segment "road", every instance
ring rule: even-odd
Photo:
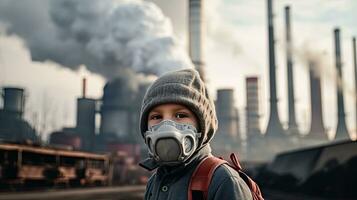
[[[69,200],[142,200],[145,188],[145,186],[127,186],[119,187],[103,187],[91,188],[71,189],[53,190],[39,191],[8,193],[0,193],[0,200],[49,200],[47,199],[54,200],[64,200],[62,199]]]
[[[116,186],[117,187],[100,187],[92,188],[70,189],[53,190],[24,192],[0,193],[0,200],[64,200],[128,200],[142,200],[144,194],[145,186],[124,186],[120,187]],[[283,193],[275,191],[264,191],[263,195],[266,200],[324,200],[324,198],[308,197],[308,196]]]

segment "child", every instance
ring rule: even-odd
[[[214,135],[218,126],[214,105],[208,94],[207,90],[197,71],[190,69],[185,69],[164,74],[152,84],[146,93],[142,105],[140,119],[140,127],[141,133],[149,150],[149,158],[140,163],[141,166],[149,170],[157,169],[150,179],[147,185],[145,195],[145,199],[159,199],[166,200],[170,199],[181,200],[188,199],[187,195],[189,188],[190,179],[197,165],[205,158],[211,155],[210,141]],[[215,170],[208,189],[207,199],[211,200],[215,199],[226,200],[251,200],[252,196],[248,187],[236,171],[227,165],[223,164]]]

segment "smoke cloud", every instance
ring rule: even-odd
[[[224,4],[222,1],[218,0],[211,0],[207,2],[207,8],[206,6],[207,12],[206,11],[207,23],[207,34],[211,39],[219,41],[220,42],[214,44],[224,48],[229,48],[229,49],[233,56],[239,55],[239,54],[243,53],[243,49],[240,43],[239,42],[239,38],[237,38],[237,32],[234,30],[236,29],[233,25],[226,23],[221,23],[227,21],[220,12],[217,12],[217,8],[218,9]]]
[[[310,47],[309,43],[305,42],[303,46],[299,49],[295,49],[294,52],[298,59],[302,62],[304,67],[305,66],[309,68],[312,67],[313,76],[321,78],[326,78],[326,79],[336,83],[337,87],[342,90],[346,91],[348,95],[353,96],[355,95],[353,88],[349,87],[348,86],[345,81],[340,78],[337,74],[335,63],[331,63],[327,62],[330,61],[327,56],[328,56],[326,51],[321,51],[314,49]]]
[[[306,44],[303,46],[305,47],[300,50],[295,49],[295,52],[297,56],[308,69],[312,68],[313,75],[316,77],[321,77],[323,73],[325,73],[327,72],[326,67],[327,67],[331,66],[325,62],[325,58],[323,53],[315,50],[313,50],[309,47],[310,46]],[[325,71],[324,69],[325,67]]]
[[[16,34],[23,38],[31,53],[33,61],[52,61],[75,70],[81,65],[85,65],[90,71],[100,74],[108,79],[114,78],[127,69],[131,69],[136,72],[159,75],[164,72],[185,67],[193,67],[182,46],[173,35],[171,22],[163,14],[159,8],[153,3],[137,0],[128,1],[124,0],[116,1],[112,0],[108,1],[92,0],[85,1],[75,0],[58,0],[54,1],[36,0],[20,2],[2,0],[0,4],[0,21],[6,24],[7,34]]]

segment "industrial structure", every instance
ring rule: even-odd
[[[310,89],[310,99],[311,105],[310,103],[311,112],[310,129],[308,134],[305,138],[312,141],[316,141],[316,143],[322,142],[326,142],[328,139],[326,131],[324,125],[323,121],[322,104],[322,97],[321,84],[320,75],[316,71],[315,61],[311,60],[309,62],[309,67]]]
[[[249,140],[256,137],[262,137],[260,125],[259,96],[259,86],[258,77],[247,77],[246,80],[246,131],[247,139]]]
[[[78,135],[81,139],[81,149],[84,150],[89,151],[92,149],[95,135],[95,123],[96,105],[96,101],[95,99],[87,98],[86,95],[86,80],[84,77],[83,82],[82,93],[82,97],[77,99],[77,120],[76,130],[78,134]]]
[[[189,23],[188,21],[189,29],[189,55],[196,69],[199,73],[202,79],[205,80],[205,70],[204,72],[205,64],[205,53],[204,55],[205,46],[204,48],[205,42],[205,27],[204,4],[204,0],[189,0]]]
[[[259,107],[260,101],[259,94],[259,81],[258,77],[254,76],[249,76],[251,77],[247,77],[245,82],[246,86],[246,107],[245,112],[246,110],[245,116],[246,138],[246,142],[244,146],[245,153],[247,158],[263,159],[266,155],[260,147],[266,146],[266,142],[262,133],[260,125],[260,112]]]
[[[355,127],[356,125],[355,129],[357,133],[357,56],[356,43],[356,39],[354,36],[352,39],[353,55],[354,72],[355,86]]]
[[[149,85],[128,82],[127,78],[121,77],[117,77],[117,78],[107,83],[104,88],[104,92],[100,109],[101,120],[100,127],[100,132],[97,137],[97,141],[100,141],[100,146],[97,145],[99,151],[124,151],[138,159],[140,155],[140,150],[144,143],[143,143],[138,129],[140,108],[142,99],[148,86]]]
[[[269,55],[269,78],[270,100],[270,112],[268,124],[266,130],[266,137],[268,137],[274,139],[281,139],[285,138],[286,135],[281,124],[278,111],[278,103],[276,83],[276,73],[275,50],[274,34],[273,17],[273,9],[272,0],[268,0],[267,2],[268,4],[267,8],[268,8],[267,12],[268,16],[268,33]]]
[[[234,90],[229,88],[230,89],[221,89],[217,90],[217,97],[215,103],[217,118],[219,122],[219,125],[215,139],[212,143],[215,150],[219,152],[223,153],[230,150],[235,149],[240,142],[241,138],[240,137],[240,130],[238,109],[235,107]]]
[[[291,32],[290,13],[290,6],[286,6],[285,8],[286,38],[286,56],[287,62],[286,60],[287,68],[287,81],[288,85],[287,89],[288,99],[288,126],[287,133],[291,135],[299,135],[299,133],[298,126],[296,121],[295,106],[294,82],[293,69],[293,61],[292,54],[293,48]]]
[[[3,99],[3,107],[0,111],[0,140],[6,141],[17,142],[23,142],[29,140],[36,142],[40,141],[36,134],[35,130],[23,119],[25,104],[25,93],[24,89],[20,88],[8,87],[4,87],[1,92]]]
[[[83,78],[83,96],[77,99],[77,120],[76,127],[72,128],[65,128],[61,131],[54,132],[50,138],[50,143],[56,145],[68,145],[76,149],[80,146],[80,150],[96,152],[124,152],[136,160],[140,159],[141,151],[143,143],[138,132],[138,127],[139,111],[143,93],[146,89],[147,85],[136,86],[127,81],[128,79],[123,76],[119,76],[106,84],[104,88],[103,98],[99,99],[86,98],[86,80]],[[95,120],[99,118],[100,122]]]
[[[350,138],[347,128],[345,117],[344,99],[343,92],[343,88],[342,67],[341,52],[340,35],[340,31],[337,27],[334,31],[335,51],[335,59],[337,75],[337,80],[336,84],[337,90],[337,97],[338,119],[336,133],[335,138],[339,140],[344,139]]]

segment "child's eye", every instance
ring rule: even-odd
[[[152,120],[157,120],[162,118],[162,116],[160,115],[155,114],[157,115],[151,115],[149,119]]]
[[[189,116],[185,113],[176,113],[176,116],[175,117],[180,119],[182,118],[186,118]]]

